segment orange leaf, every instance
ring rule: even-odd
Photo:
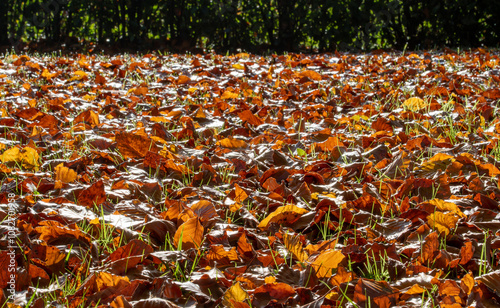
[[[345,257],[340,250],[327,249],[320,253],[318,256],[312,257],[312,261],[311,266],[315,269],[317,277],[320,278],[330,277],[332,275],[332,271],[336,269],[345,259]]]
[[[174,236],[174,242],[175,246],[179,249],[181,248],[185,250],[192,248],[199,248],[203,240],[204,230],[203,226],[201,225],[200,220],[196,217],[194,217],[189,219],[179,227]]]
[[[404,294],[413,295],[417,294],[421,294],[425,292],[426,290],[426,289],[421,287],[420,285],[416,284],[414,284],[414,285],[404,292]]]
[[[61,163],[55,167],[56,181],[60,181],[65,183],[69,183],[75,181],[77,177],[77,173],[73,170],[69,168],[65,167],[63,163]]]
[[[233,99],[238,98],[239,94],[228,90],[226,90],[226,92],[225,90],[221,96],[221,99]]]
[[[466,241],[462,247],[461,246],[460,255],[461,259],[459,264],[464,265],[470,261],[473,257],[475,249],[471,241]]]
[[[421,253],[421,260],[424,265],[428,262],[432,262],[434,259],[434,255],[438,250],[439,246],[438,235],[436,232],[432,232],[434,233],[431,233],[426,237],[422,246]]]
[[[234,201],[238,203],[241,203],[248,198],[248,194],[236,183],[235,184],[235,196]]]
[[[318,148],[322,151],[325,152],[329,152],[333,151],[336,147],[340,146],[344,146],[344,144],[340,141],[338,137],[329,137],[327,140],[321,143],[315,143],[317,147]]]
[[[468,295],[470,294],[475,284],[475,282],[474,278],[471,273],[467,273],[461,280],[461,289]]]
[[[279,224],[284,223],[292,223],[304,214],[308,212],[306,209],[300,208],[292,204],[286,204],[288,205],[278,207],[275,211],[270,214],[263,220],[259,223],[258,227],[261,229],[266,229],[270,223],[275,223]]]
[[[306,77],[312,80],[318,81],[322,80],[322,75],[314,71],[310,70],[305,70],[299,73],[300,78],[301,77]]]
[[[249,145],[243,140],[239,139],[235,139],[231,137],[230,138],[226,138],[221,140],[217,142],[217,146],[218,145],[222,147],[233,149],[238,149],[245,148]]]
[[[74,124],[84,122],[82,123],[86,123],[92,127],[99,125],[100,121],[97,113],[90,109],[81,113],[75,118],[73,122]]]
[[[177,80],[177,84],[186,84],[190,82],[191,82],[191,80],[188,76],[182,75],[180,75]]]
[[[264,122],[263,120],[256,116],[249,110],[248,109],[238,113],[238,115],[242,121],[247,122],[252,125],[257,126],[263,124]]]
[[[228,265],[233,263],[231,262],[239,261],[239,257],[238,256],[236,247],[231,247],[231,249],[227,250],[221,245],[211,245],[210,250],[207,254],[206,256],[207,260],[212,261],[210,262],[215,262],[220,265]]]

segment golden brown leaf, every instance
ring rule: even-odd
[[[70,183],[76,180],[77,176],[77,173],[73,170],[66,167],[65,167],[63,163],[61,163],[55,167],[56,181],[60,181],[64,183]]]
[[[217,142],[217,146],[218,145],[222,147],[233,149],[240,149],[248,147],[248,145],[245,141],[241,139],[230,138],[226,138]]]
[[[308,212],[308,210],[298,207],[292,204],[286,204],[288,205],[278,207],[275,211],[270,214],[263,220],[259,224],[257,228],[266,229],[270,223],[275,223],[279,224],[284,223],[292,223],[304,214]]]
[[[233,200],[238,203],[242,203],[244,201],[248,198],[248,194],[236,183],[235,184],[235,196]]]
[[[222,302],[225,307],[229,307],[234,308],[235,306],[232,302],[232,301],[237,302],[243,302],[249,299],[249,296],[247,292],[241,287],[240,282],[237,282],[231,286],[225,293],[223,297],[223,301]]]
[[[302,244],[300,241],[300,237],[297,235],[293,235],[286,233],[284,234],[283,235],[283,242],[285,246],[292,254],[295,258],[296,259],[301,262],[306,262],[309,258],[308,254],[304,251]]]
[[[115,141],[117,142],[117,146],[120,152],[124,157],[129,158],[141,158],[145,157],[148,152],[153,146],[152,140],[148,137],[143,135],[126,132],[117,133],[115,137]]]
[[[185,250],[192,248],[199,248],[203,240],[204,230],[203,226],[201,225],[200,220],[196,217],[192,217],[180,226],[179,227],[174,236],[174,243],[177,248]]]
[[[425,101],[420,98],[416,97],[411,97],[403,102],[403,106],[408,109],[412,111],[417,112],[427,107],[428,105]]]
[[[450,230],[454,229],[459,219],[459,217],[452,213],[446,214],[440,212],[436,212],[427,216],[428,224],[430,228],[435,229],[440,233],[444,233],[447,236],[450,232]]]

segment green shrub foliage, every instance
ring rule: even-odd
[[[161,48],[165,46],[181,49],[188,49],[196,46],[223,51],[240,49],[250,51],[292,51],[313,49],[318,51],[341,50],[367,50],[379,48],[416,49],[446,46],[458,47],[498,46],[500,31],[500,2],[496,0],[443,0],[439,1],[395,0],[246,0],[21,0],[1,0],[0,8],[0,44],[16,47],[27,42],[52,42],[69,44],[82,41],[123,46],[145,46],[149,48]]]

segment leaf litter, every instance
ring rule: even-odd
[[[496,51],[478,49],[460,53],[450,50],[430,52],[308,55],[298,54],[263,56],[244,54],[167,55],[73,56],[5,55],[0,61],[0,102],[1,240],[0,303],[8,301],[8,220],[15,219],[15,275],[17,295],[13,306],[97,307],[300,307],[393,307],[441,307],[498,306],[500,301],[498,281],[500,253],[499,224],[500,176],[499,59]]]

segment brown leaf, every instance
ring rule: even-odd
[[[149,150],[150,152],[154,147],[153,141],[148,137],[140,134],[136,134],[127,132],[122,132],[115,135],[115,141],[117,142],[117,146],[120,152],[124,157],[129,158],[141,158],[145,157]]]
[[[438,234],[436,232],[432,232],[426,237],[422,246],[421,256],[421,260],[422,264],[427,264],[429,261],[431,264],[435,256],[435,253],[437,253],[439,246]]]
[[[77,198],[78,203],[87,207],[92,207],[100,205],[106,201],[106,194],[104,189],[104,185],[102,180],[95,183],[88,188],[80,192]]]
[[[90,109],[80,113],[74,120],[74,124],[81,123],[85,123],[91,126],[92,127],[98,126],[100,122],[99,118],[97,113]]]

